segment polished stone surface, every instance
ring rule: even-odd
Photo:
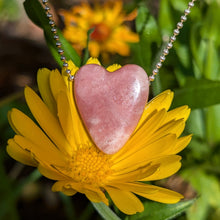
[[[120,150],[129,138],[137,125],[143,111],[148,98],[149,90],[149,81],[146,72],[139,66],[131,64],[126,65],[119,69],[113,72],[108,72],[101,66],[94,64],[89,64],[80,68],[75,76],[74,85],[74,92],[77,106],[86,127],[91,137],[98,148],[106,154],[112,154]]]

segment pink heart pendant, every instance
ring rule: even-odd
[[[112,154],[120,150],[129,138],[137,125],[143,111],[148,98],[149,90],[149,81],[146,73],[140,66],[129,64],[113,72],[109,72],[101,66],[94,64],[89,64],[81,67],[78,71],[75,77],[74,84],[74,92],[77,106],[86,127],[91,137],[98,148],[106,154]]]

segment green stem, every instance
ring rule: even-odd
[[[121,220],[110,208],[103,203],[102,202],[100,203],[94,203],[92,202],[93,205],[97,211],[103,218],[103,219],[108,220]]]
[[[71,198],[71,197],[64,195],[61,191],[59,194],[62,201],[64,205],[64,210],[65,208],[66,215],[69,220],[76,219],[76,215],[75,208],[72,203]]]
[[[94,30],[94,28],[92,28],[88,30],[87,35],[86,49],[85,50],[83,59],[82,64],[83,65],[85,65],[87,61],[89,58],[89,47],[88,49],[89,45],[90,37],[91,34]]]

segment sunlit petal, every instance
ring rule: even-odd
[[[164,109],[168,110],[170,108],[172,100],[173,100],[173,92],[169,91],[171,90],[167,90],[161,93],[153,99],[148,103],[147,104],[145,108],[141,118],[137,126],[138,127],[142,124],[151,113],[156,110],[160,110],[164,108]]]
[[[179,202],[183,197],[182,195],[178,193],[171,190],[170,190],[160,187],[152,185],[147,185],[146,183],[146,188],[149,187],[147,188],[151,190],[153,189],[157,190],[156,192],[151,194],[147,193],[139,192],[138,191],[134,191],[134,193],[148,199],[159,202],[164,203],[171,204]],[[147,192],[147,190],[145,191]]]
[[[47,106],[54,115],[56,115],[57,111],[56,107],[56,103],[52,94],[51,89],[48,85],[49,85],[50,71],[51,73],[51,71],[45,68],[41,69],[39,69],[37,74],[37,78],[38,86],[41,96],[43,100]]]
[[[136,181],[141,180],[148,176],[150,176],[158,170],[159,164],[153,165],[153,166],[148,164],[142,167],[137,167],[139,168],[132,170],[134,171],[126,172],[128,173],[117,174],[117,171],[115,174],[108,178],[109,181],[125,182],[130,181]]]
[[[128,191],[125,191],[121,190],[111,187],[107,187],[106,189],[108,193],[112,199],[115,205],[123,212],[130,215],[134,214],[138,212],[142,212],[144,209],[143,205],[139,199],[132,193]]]
[[[26,165],[33,166],[37,166],[38,163],[34,160],[30,152],[26,150],[25,150],[18,145],[13,139],[9,139],[8,142],[7,149],[6,147],[7,152],[11,157],[19,162],[20,162]]]
[[[159,164],[160,165],[158,169],[151,175],[141,180],[144,181],[149,181],[163,179],[168,177],[172,175],[177,172],[180,168],[181,166],[181,162],[180,164],[181,157],[177,155],[167,155],[169,156],[165,156],[158,159],[152,160],[152,165],[157,164],[155,165]]]
[[[31,111],[35,118],[38,122],[41,127],[47,134],[56,145],[59,149],[65,153],[72,154],[72,150],[71,147],[67,141],[60,126],[59,121],[51,113],[46,106],[42,101],[36,94],[34,91],[27,87],[25,89],[25,97],[28,105]]]
[[[25,150],[29,151],[33,154],[37,161],[39,161],[48,164],[53,164],[55,159],[56,163],[60,166],[64,166],[65,165],[65,161],[64,158],[59,150],[55,148],[50,148],[44,149],[43,146],[38,145],[40,144],[32,143],[31,141],[24,137],[19,135],[16,135],[14,138],[15,143],[22,147]]]

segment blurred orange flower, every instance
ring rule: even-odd
[[[108,54],[113,54],[117,53],[122,56],[128,56],[130,53],[130,48],[128,43],[134,43],[139,41],[139,37],[136,33],[132,32],[130,28],[123,23],[126,21],[130,21],[134,19],[137,14],[137,10],[132,11],[130,14],[125,14],[123,11],[123,5],[122,1],[117,1],[111,2],[107,1],[103,5],[95,4],[93,9],[88,3],[83,3],[80,5],[73,7],[70,11],[62,10],[61,9],[60,13],[64,18],[65,27],[63,33],[66,38],[73,46],[77,51],[79,55],[86,46],[87,42],[87,33],[91,28],[95,28],[94,29],[90,36],[90,41],[88,46],[91,57],[97,57],[101,54],[103,58],[107,58]]]

